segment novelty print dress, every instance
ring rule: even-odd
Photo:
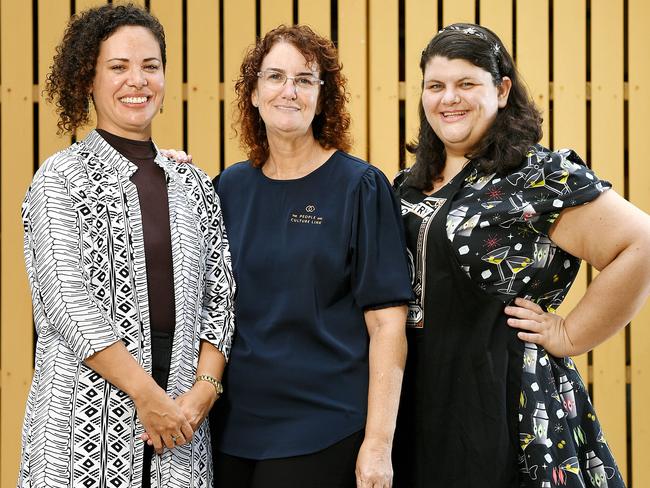
[[[18,486],[22,488],[73,487],[141,487],[143,458],[142,426],[131,398],[87,366],[84,360],[119,340],[147,372],[151,373],[151,340],[149,309],[157,304],[148,302],[144,242],[137,187],[129,179],[138,167],[120,154],[94,130],[86,138],[49,158],[36,173],[23,203],[24,247],[38,337],[35,354],[35,367],[22,432],[22,450]],[[217,196],[208,177],[192,165],[175,163],[158,155],[156,161],[165,171],[168,189],[176,313],[176,317],[167,393],[173,398],[191,389],[195,379],[200,340],[209,341],[228,358],[234,326],[234,288],[229,251]],[[151,487],[187,488],[212,487],[212,461],[208,421],[196,428],[191,442],[154,456],[151,468]]]
[[[565,297],[578,272],[580,260],[559,248],[549,239],[548,232],[562,209],[589,202],[612,186],[594,175],[572,150],[552,151],[535,144],[519,168],[508,175],[484,174],[474,167],[469,173],[452,203],[446,221],[446,231],[459,266],[476,283],[489,294],[508,304],[516,297],[524,297],[534,301],[547,311],[554,312]],[[554,358],[536,344],[526,343],[524,349],[519,407],[519,454],[520,486],[525,487],[623,487],[624,483],[606,441],[588,395],[587,389],[570,358]],[[409,308],[408,327],[422,327],[426,313],[436,314],[425,309],[424,292],[426,288],[420,280],[426,275],[426,240],[429,233],[427,216],[408,210],[422,204],[436,208],[436,197],[422,194],[420,202],[402,199],[413,282],[416,298]],[[409,228],[417,229],[417,235],[408,236]]]

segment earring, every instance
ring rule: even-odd
[[[163,105],[161,105],[159,111],[160,114],[164,113],[163,112]]]

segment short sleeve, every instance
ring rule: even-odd
[[[518,171],[509,175],[506,179],[514,186],[513,199],[515,211],[520,210],[519,215],[523,223],[528,223],[535,231],[546,235],[562,210],[590,202],[611,187],[610,183],[597,177],[574,151],[567,149],[557,151],[533,150],[529,153],[526,164]]]
[[[371,165],[361,178],[357,193],[356,208],[352,232],[352,288],[356,302],[364,309],[375,309],[404,304],[410,300],[412,295],[406,252],[406,248],[399,203],[384,175]]]

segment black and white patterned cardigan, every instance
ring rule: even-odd
[[[84,364],[83,360],[120,339],[146,371],[151,372],[150,326],[148,301],[142,224],[137,191],[129,178],[138,168],[114,149],[94,130],[85,139],[50,157],[36,173],[23,203],[22,212],[25,234],[25,260],[32,292],[35,323],[38,335],[34,376],[28,399],[22,437],[22,453],[18,487],[140,487],[142,475],[143,444],[139,437],[143,431],[131,398]],[[155,161],[166,173],[168,190],[176,308],[176,324],[167,392],[172,398],[191,389],[195,377],[200,339],[210,341],[227,357],[234,328],[233,301],[234,287],[229,252],[217,196],[208,177],[193,165],[174,163],[158,154]],[[212,468],[209,429],[207,419],[194,435],[192,443],[155,456],[152,465],[152,487],[212,487]]]

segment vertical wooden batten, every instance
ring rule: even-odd
[[[0,0],[0,31],[2,38],[0,45],[0,125],[1,129],[0,140],[0,259],[2,264],[0,274],[0,378],[1,382],[0,401],[0,431],[1,439],[0,480],[2,486],[15,486],[18,471],[21,441],[21,428],[28,388],[31,382],[33,363],[33,330],[31,300],[23,259],[23,235],[21,217],[21,203],[32,177],[34,165],[33,135],[34,119],[33,114],[32,13],[32,2],[19,2],[11,0]]]

